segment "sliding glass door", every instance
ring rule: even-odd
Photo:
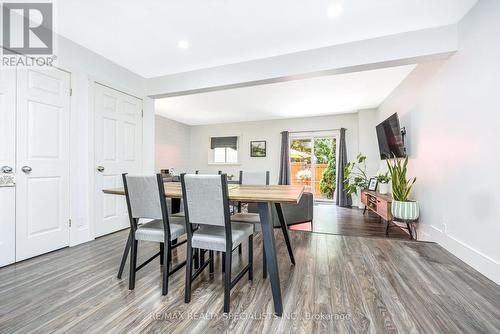
[[[307,191],[313,193],[315,200],[330,201],[335,198],[336,178],[337,137],[335,132],[313,132],[309,133],[291,133],[290,140],[291,179],[293,185],[304,185]]]

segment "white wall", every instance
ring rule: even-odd
[[[238,176],[239,170],[254,171],[270,170],[271,182],[276,184],[278,180],[281,137],[280,132],[285,131],[312,131],[338,129],[342,127],[347,129],[346,137],[348,158],[351,160],[355,158],[360,149],[360,134],[358,128],[358,113],[350,113],[348,114],[302,118],[224,124],[195,126],[191,127],[190,160],[188,167],[193,171],[197,169],[205,171],[216,171],[221,170],[226,173]],[[222,165],[208,165],[208,147],[209,137],[235,135],[239,136],[239,165],[226,166]],[[250,142],[254,140],[267,140],[267,156],[263,158],[250,158]],[[362,112],[367,115],[375,115],[375,110]],[[369,162],[372,166],[376,164],[378,160]],[[363,132],[369,127],[363,124]],[[376,131],[372,125],[370,131]],[[369,155],[373,157],[373,151]]]
[[[168,168],[169,169],[173,168],[176,173],[184,171],[190,166],[189,160],[190,144],[190,126],[157,115],[155,118],[155,171],[158,172],[162,169]]]
[[[398,111],[403,126],[407,128],[410,159],[410,175],[417,177],[414,196],[421,204],[421,225],[419,229],[421,236],[438,242],[454,254],[496,282],[500,284],[500,215],[498,209],[500,205],[498,173],[500,164],[500,157],[497,145],[500,126],[500,42],[500,2],[495,0],[481,0],[459,24],[459,51],[448,60],[419,65],[383,104],[379,109],[379,121]]]

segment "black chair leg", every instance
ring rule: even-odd
[[[160,261],[160,262],[161,267],[164,263],[164,255],[163,257],[164,249],[164,243],[160,243],[160,257],[159,255]]]
[[[186,267],[185,288],[185,303],[189,303],[191,299],[191,288],[192,278],[193,256],[193,250],[190,244],[187,245]]]
[[[200,260],[200,267],[204,265],[205,261],[205,254],[206,250],[202,249],[199,250]]]
[[[264,244],[262,246],[263,262],[263,279],[266,279],[267,277],[267,262],[266,255],[265,251]]]
[[[224,289],[224,311],[225,313],[229,313],[230,307],[230,301],[231,279],[231,260],[232,254],[231,250],[224,252],[225,262],[225,268]]]
[[[214,252],[215,251],[211,250],[209,252],[209,273],[214,273]]]
[[[168,282],[170,262],[169,255],[169,251],[171,247],[170,243],[167,242],[166,249],[164,244],[161,245],[163,245],[162,249],[162,253],[160,254],[160,258],[162,258],[163,265],[162,272],[163,276],[162,287],[162,295],[167,295],[168,293]]]
[[[200,257],[199,250],[200,249],[195,249],[194,252],[194,268],[197,269],[198,269],[200,265],[199,262]]]
[[[249,265],[248,278],[249,280],[253,280],[253,235],[250,235],[248,241],[248,259]]]
[[[117,278],[120,279],[122,278],[122,274],[125,266],[126,260],[130,251],[131,244],[132,240],[132,232],[129,232],[129,235],[127,241],[121,261],[118,273]]]
[[[130,268],[129,279],[129,290],[133,290],[135,287],[135,276],[136,272],[137,254],[137,250],[138,242],[137,240],[133,240],[131,246]]]
[[[241,254],[242,254],[242,247],[241,243],[238,247],[238,253]]]
[[[226,272],[225,271],[225,252],[221,252],[222,255],[221,256],[222,269],[222,273]]]

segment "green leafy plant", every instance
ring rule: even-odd
[[[348,162],[345,166],[344,173],[344,178],[345,192],[351,195],[357,193],[358,188],[365,189],[368,187],[368,183],[369,181],[366,172],[366,157],[361,153],[357,154],[356,161],[352,162]]]
[[[415,176],[414,178],[407,179],[407,175],[408,156],[404,160],[394,157],[392,163],[387,159],[387,164],[392,180],[392,195],[394,200],[403,202],[407,202],[412,188],[416,180]]]
[[[379,183],[385,183],[383,184],[389,183],[389,182],[391,179],[390,175],[389,177],[389,172],[384,173],[386,174],[379,174],[376,178]]]
[[[321,193],[329,199],[332,199],[336,188],[336,163],[335,150],[333,146],[328,157],[328,164],[327,168],[323,171],[322,177],[320,181],[320,189]]]

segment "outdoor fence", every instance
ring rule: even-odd
[[[323,173],[327,168],[328,164],[317,164],[313,165],[314,171],[314,180],[310,179],[301,179],[297,177],[299,171],[307,170],[311,170],[311,164],[302,163],[296,162],[291,162],[291,177],[293,185],[304,185],[308,191],[313,191],[315,198],[321,198],[325,197],[321,194],[320,187],[320,183]],[[310,186],[313,182],[313,188]]]

